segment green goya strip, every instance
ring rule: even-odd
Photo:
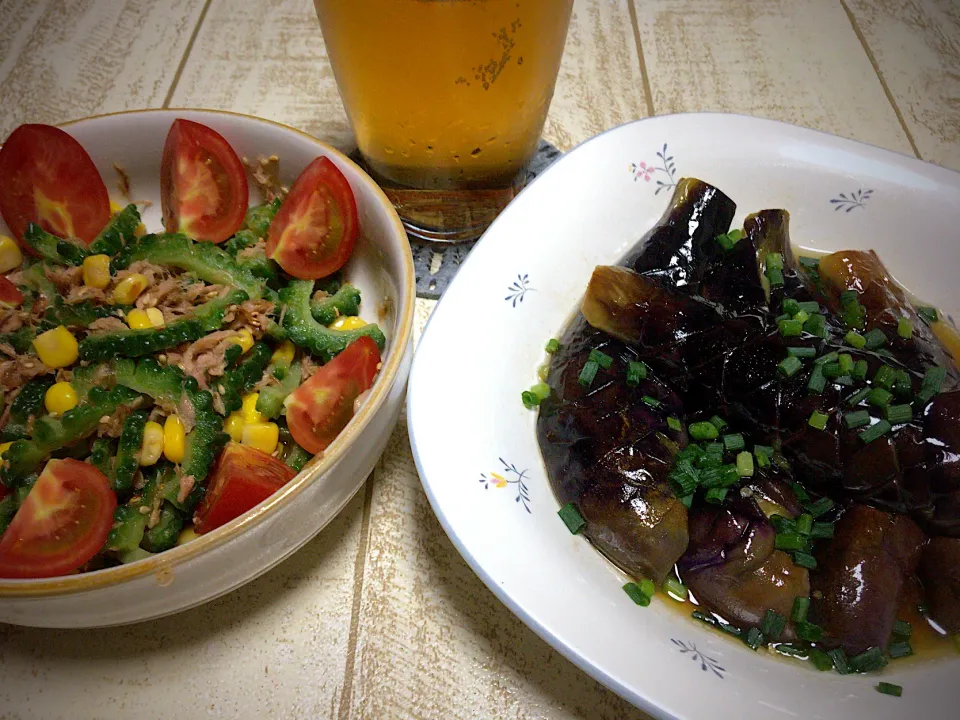
[[[98,438],[92,443],[89,462],[105,476],[109,478],[113,472],[113,458],[114,454],[112,446],[114,444],[110,438]]]
[[[4,533],[19,508],[19,504],[15,495],[11,494],[0,500],[0,537]]]
[[[0,344],[8,344],[13,347],[16,352],[22,354],[31,352],[32,348],[32,342],[36,335],[36,331],[28,325],[15,331],[7,333],[0,333]]]
[[[265,238],[272,222],[281,204],[280,198],[277,198],[269,203],[251,207],[247,210],[244,221],[244,228],[252,233],[258,238]]]
[[[311,312],[315,320],[322,325],[328,326],[341,316],[358,316],[361,299],[360,290],[349,284],[344,284],[337,290],[335,294],[321,300],[311,302]]]
[[[30,381],[23,387],[12,403],[9,418],[0,438],[4,442],[16,440],[28,437],[30,418],[39,416],[42,411],[45,393],[54,383],[54,376],[41,376]]]
[[[88,250],[75,242],[61,239],[46,231],[34,223],[29,223],[23,237],[24,242],[40,256],[45,259],[56,264],[73,266],[80,265],[88,254]]]
[[[230,305],[240,304],[248,298],[243,290],[232,290],[223,296],[209,301],[197,307],[192,315],[185,316],[159,328],[119,330],[90,334],[79,343],[79,359],[90,362],[106,361],[119,357],[139,357],[156,353],[186,342],[192,342],[221,327],[225,313]]]
[[[260,240],[255,233],[249,230],[240,230],[223,244],[223,250],[235,258],[241,250],[254,246]]]
[[[192,273],[205,282],[241,289],[251,299],[260,299],[266,290],[265,281],[256,277],[247,269],[241,266],[234,257],[211,242],[196,242],[181,234],[144,235],[138,242],[129,244],[111,261],[111,272],[126,269],[133,261],[144,260],[160,265],[171,266]]]
[[[313,281],[294,281],[280,291],[280,301],[285,307],[283,311],[283,328],[291,341],[295,344],[308,350],[325,363],[338,354],[357,338],[364,336],[370,336],[382,351],[385,344],[385,336],[379,327],[372,323],[353,330],[340,331],[329,329],[315,320],[312,314],[310,301],[313,288]]]
[[[255,385],[262,377],[272,353],[270,346],[261,342],[255,344],[236,366],[226,372],[217,386],[227,414],[240,409],[242,404],[242,395]]]
[[[293,441],[290,441],[289,448],[284,458],[284,462],[290,467],[299,472],[300,472],[308,461],[313,457],[309,452]]]
[[[161,509],[158,523],[144,532],[140,547],[148,552],[157,553],[167,550],[175,546],[184,523],[184,518],[181,512],[169,502],[164,502]]]
[[[44,314],[44,318],[51,328],[60,325],[70,328],[86,328],[99,319],[110,317],[122,318],[130,308],[129,306],[97,305],[87,301],[74,304],[67,304],[59,303],[47,308]]]
[[[140,397],[138,393],[126,387],[119,385],[110,390],[96,387],[91,390],[84,401],[59,417],[43,416],[35,421],[31,438],[18,440],[4,453],[4,466],[1,475],[7,483],[26,476],[32,472],[54,452],[87,437],[95,432],[102,417],[111,415],[121,406],[133,403]]]
[[[270,385],[260,390],[256,410],[267,418],[272,420],[280,415],[283,408],[283,402],[301,383],[301,364],[295,361],[287,370],[282,380],[276,385]],[[266,374],[271,375],[269,367]]]
[[[128,552],[136,549],[142,541],[149,517],[147,513],[141,512],[142,501],[137,499],[126,505],[117,506],[114,515],[114,523],[108,535],[104,548],[106,550],[121,553]]]
[[[112,256],[117,254],[126,244],[135,240],[135,233],[142,220],[135,204],[129,204],[113,216],[106,226],[96,237],[90,245],[88,249],[90,255],[103,254]]]
[[[148,415],[145,411],[138,411],[133,413],[124,421],[118,445],[117,455],[113,464],[113,472],[109,476],[112,489],[118,492],[126,492],[132,488],[135,475],[139,467],[139,455],[143,439],[144,429]]]

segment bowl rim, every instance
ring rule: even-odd
[[[261,504],[228,523],[187,543],[151,557],[115,567],[85,573],[38,579],[0,579],[0,598],[36,598],[99,590],[155,573],[160,577],[191,558],[219,547],[290,503],[338,463],[382,406],[395,383],[405,355],[404,350],[412,338],[416,291],[414,263],[409,247],[402,254],[403,280],[400,284],[397,313],[399,328],[391,339],[391,352],[369,397],[351,421],[319,459],[315,456],[295,478]],[[265,125],[301,136],[355,171],[358,178],[388,211],[388,216],[397,236],[406,242],[406,233],[393,206],[381,189],[363,169],[337,148],[299,129],[265,118],[224,110],[182,107],[129,110],[94,115],[59,123],[57,127],[66,128],[84,122],[118,116],[194,114],[200,116],[225,116]]]

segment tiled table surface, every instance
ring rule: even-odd
[[[140,626],[92,631],[52,631],[0,626],[0,718],[206,717],[409,718],[416,720],[463,718],[645,718],[577,669],[533,634],[491,595],[461,559],[435,519],[420,487],[402,421],[379,465],[363,489],[337,519],[293,558],[245,587],[202,608]],[[764,116],[851,137],[960,170],[960,4],[949,0],[576,0],[561,72],[544,136],[563,151],[606,128],[655,114],[711,110]],[[0,0],[0,139],[22,121],[58,122],[99,113],[146,107],[210,107],[254,114],[293,125],[350,151],[351,137],[310,0]],[[418,300],[417,327],[422,328],[433,302]]]

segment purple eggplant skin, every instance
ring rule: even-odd
[[[810,618],[824,629],[824,645],[828,647],[842,647],[848,655],[856,655],[872,647],[887,647],[908,580],[917,570],[922,548],[928,538],[916,523],[907,516],[888,513],[865,505],[855,504],[847,509],[835,525],[835,536],[831,541],[819,543],[816,552],[818,566],[810,580],[814,591]]]
[[[775,531],[754,502],[744,498],[727,508],[694,508],[689,518],[690,546],[678,563],[680,577],[700,603],[742,630],[761,626],[766,612],[771,609],[789,619],[795,597],[809,595],[809,574],[806,569],[795,565],[789,555],[775,548]],[[790,641],[796,638],[792,625],[788,625],[779,640]]]
[[[582,533],[616,564],[636,577],[647,577],[661,583],[687,546],[687,509],[674,495],[666,477],[673,464],[673,454],[689,442],[685,431],[674,431],[667,424],[667,416],[684,417],[679,398],[668,386],[651,375],[633,388],[626,383],[627,362],[636,359],[636,353],[620,342],[590,327],[579,317],[561,338],[562,349],[554,355],[548,382],[552,389],[551,396],[541,404],[537,426],[538,440],[553,488],[561,505],[573,502],[586,522]],[[613,357],[611,367],[600,370],[591,386],[583,387],[577,379],[593,348]],[[647,395],[661,404],[653,409],[641,399]]]
[[[919,576],[923,584],[931,618],[948,634],[960,634],[960,538],[935,537],[931,539],[922,554],[919,569]]]
[[[664,287],[697,289],[708,266],[718,255],[720,247],[714,240],[716,236],[727,232],[736,210],[736,204],[715,187],[694,178],[682,178],[678,183],[668,208],[657,225],[637,243],[619,264],[654,279]]]
[[[768,302],[760,278],[758,259],[757,242],[760,238],[757,231],[750,232],[750,227],[758,228],[760,224],[748,218],[745,235],[730,250],[720,250],[713,263],[708,266],[699,287],[699,295],[708,301],[720,307],[725,314],[741,314],[761,312]]]

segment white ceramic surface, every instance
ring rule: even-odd
[[[583,538],[570,535],[556,514],[559,507],[547,480],[535,437],[535,413],[523,409],[519,395],[534,382],[546,339],[558,335],[578,305],[594,265],[615,263],[662,216],[677,179],[690,175],[714,184],[739,204],[735,227],[749,213],[766,208],[788,208],[794,245],[817,249],[874,248],[903,285],[951,313],[959,309],[955,275],[960,264],[960,175],[889,151],[770,121],[737,116],[704,114],[657,117],[619,127],[588,141],[558,161],[516,199],[486,233],[435,310],[420,343],[410,379],[408,421],[416,463],[434,511],[461,553],[492,591],[536,632],[595,678],[655,716],[664,718],[813,719],[867,717],[878,720],[906,717],[910,708],[928,718],[956,718],[960,704],[960,657],[894,663],[879,676],[839,676],[747,648],[703,627],[659,598],[648,610],[637,607],[621,589],[624,578]],[[874,690],[879,679],[904,685],[904,698],[890,698]]]
[[[410,247],[395,212],[382,192],[362,170],[335,149],[299,131],[261,119],[221,112],[190,110],[159,110],[100,116],[64,126],[92,156],[114,200],[126,204],[116,187],[115,162],[129,175],[132,200],[153,202],[143,215],[148,230],[162,230],[159,201],[159,165],[165,137],[174,118],[183,117],[209,125],[222,134],[240,155],[254,158],[275,153],[280,159],[280,181],[288,186],[312,159],[328,155],[347,177],[356,196],[362,236],[343,273],[362,293],[361,316],[380,323],[387,337],[382,369],[366,402],[337,440],[279,492],[232,522],[192,542],[145,560],[107,570],[50,580],[0,580],[0,621],[25,625],[60,627],[91,627],[123,624],[162,616],[197,605],[232,590],[275,566],[317,534],[357,492],[383,451],[402,407],[411,358],[415,281]],[[259,201],[255,188],[251,187],[251,202]],[[0,232],[10,232],[0,220]]]

